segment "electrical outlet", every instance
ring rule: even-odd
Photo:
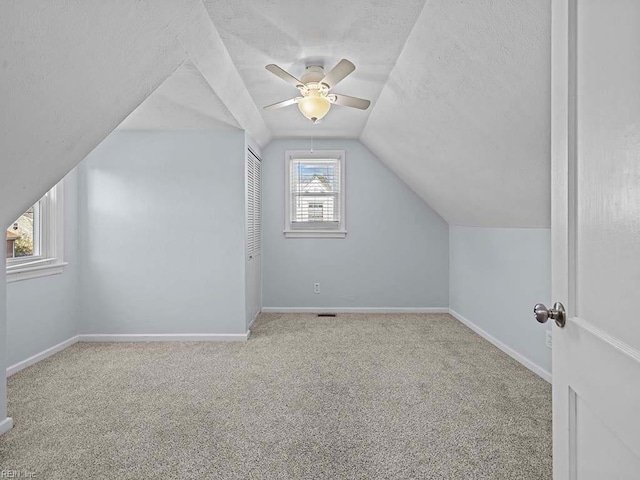
[[[552,348],[552,330],[547,330],[545,333],[545,341],[546,345],[548,348]]]
[[[320,283],[314,283],[314,294],[320,294]]]

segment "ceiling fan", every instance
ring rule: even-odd
[[[370,101],[355,97],[340,94],[330,93],[331,89],[355,70],[355,64],[343,58],[329,73],[325,74],[323,66],[313,65],[307,66],[306,70],[300,80],[273,63],[264,67],[269,71],[297,88],[302,96],[265,106],[264,109],[276,109],[286,107],[297,103],[301,113],[315,124],[320,122],[328,112],[332,104],[334,104],[366,110],[370,105]]]

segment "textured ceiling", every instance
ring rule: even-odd
[[[386,1],[357,0],[346,2],[339,0],[327,0],[314,4],[290,1],[260,0],[230,1],[226,0],[205,0],[205,5],[248,91],[258,107],[297,96],[298,90],[264,70],[266,64],[275,63],[299,78],[308,64],[323,64],[326,71],[344,57],[355,63],[357,70],[335,88],[336,92],[368,99],[375,103],[425,2],[421,0]],[[261,111],[273,137],[310,136],[359,137],[373,108],[363,111],[334,105],[322,124],[314,125],[302,116],[294,105],[281,110]]]
[[[0,144],[2,151],[0,162],[0,224],[8,224],[23,212],[73,168],[181,65],[188,59],[195,65],[240,125],[261,145],[268,143],[270,134],[258,109],[246,89],[201,0],[112,0],[60,0],[53,2],[0,2],[0,91],[11,93],[3,98],[0,114]]]
[[[450,224],[504,227],[549,227],[550,214],[550,0],[415,0],[399,2],[358,0],[354,2],[325,1],[318,9],[301,8],[299,2],[253,0],[204,0],[204,6],[216,29],[216,64],[203,69],[202,62],[182,67],[153,94],[125,123],[122,128],[246,128],[262,145],[271,137],[327,137],[358,138]],[[343,57],[352,60],[358,69],[336,88],[336,92],[372,99],[373,105],[367,112],[335,106],[321,125],[313,125],[293,107],[265,112],[262,106],[296,96],[296,89],[263,69],[266,64],[275,63],[299,77],[307,64],[321,63],[330,68]],[[200,57],[207,58],[213,53],[204,45]]]
[[[430,0],[418,18],[360,139],[400,177],[451,224],[511,227],[549,227],[550,218],[550,0],[497,1],[493,0]]]
[[[294,107],[261,113],[273,137],[321,136],[358,138],[451,224],[505,227],[549,227],[550,214],[550,0],[440,0],[396,2],[359,0],[352,2],[324,1],[319,8],[310,10],[306,4],[283,1],[248,0],[244,1],[205,0],[205,5],[252,99],[259,107],[295,96],[297,90],[264,70],[264,64],[276,63],[299,78],[306,64],[316,60],[330,68],[342,57],[351,59],[359,69],[335,89],[339,92],[371,99],[374,105],[366,112],[334,107],[321,125],[311,125]]]
[[[143,130],[190,130],[213,129],[217,130],[240,129],[238,123],[195,66],[191,62],[187,62],[180,67],[148,97],[120,124],[119,129]]]

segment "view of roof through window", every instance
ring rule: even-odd
[[[330,224],[339,223],[340,177],[340,162],[336,159],[293,159],[291,171],[291,219],[292,225],[296,223],[301,224],[317,223]]]

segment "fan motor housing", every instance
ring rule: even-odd
[[[325,76],[324,67],[315,65],[311,65],[306,67],[306,71],[300,79],[305,84],[312,82],[317,83],[321,81]]]

